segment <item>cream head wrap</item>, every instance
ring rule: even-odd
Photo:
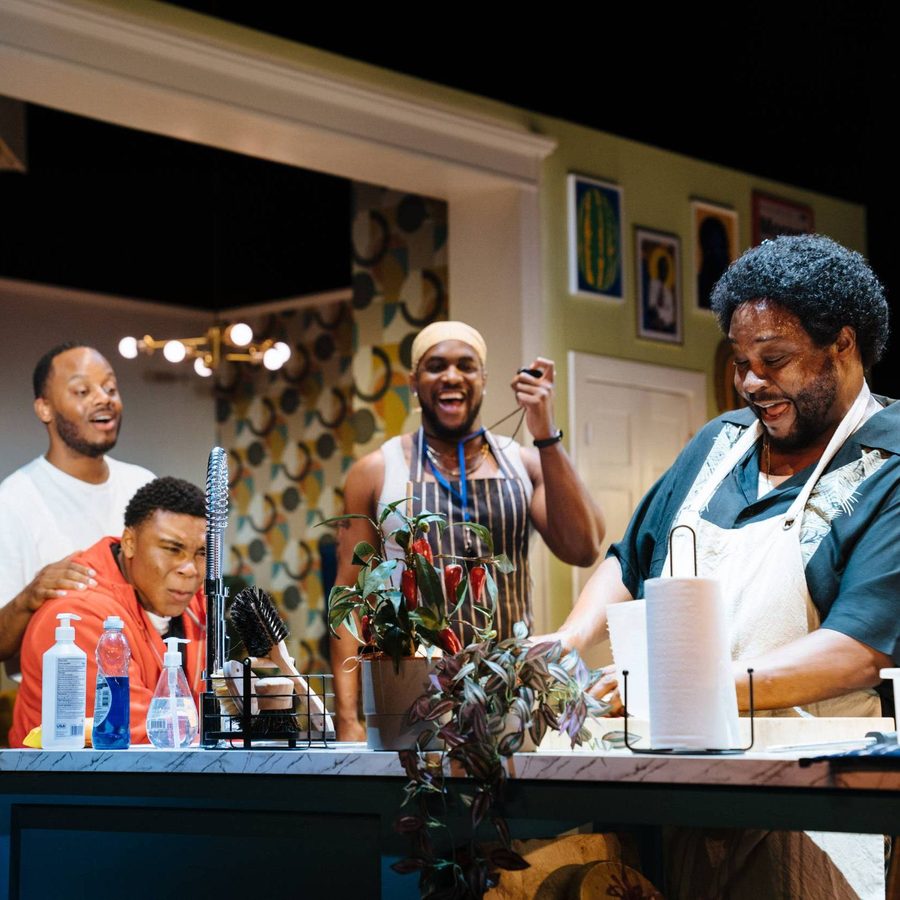
[[[472,347],[477,354],[484,368],[486,361],[486,355],[487,351],[485,341],[477,330],[467,324],[460,321],[439,321],[426,326],[416,337],[413,342],[411,354],[411,361],[412,371],[415,375],[422,358],[431,348],[444,341],[455,340],[462,342]]]

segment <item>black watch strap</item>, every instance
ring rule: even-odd
[[[558,429],[555,435],[546,438],[533,440],[533,445],[538,448],[541,449],[551,446],[561,441],[564,435],[562,429]]]

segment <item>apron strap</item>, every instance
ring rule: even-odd
[[[850,435],[854,433],[865,419],[871,393],[865,381],[860,392],[836,430],[810,477],[785,515],[783,529],[788,530],[801,519],[803,510],[819,478]]]
[[[802,512],[821,475],[848,438],[864,421],[871,394],[865,381],[859,394],[839,425],[809,478],[783,518],[783,526],[786,531],[802,518]],[[748,427],[710,475],[697,495],[690,502],[690,507],[698,512],[704,509],[721,483],[759,439],[764,431],[760,422],[756,421],[753,426]]]

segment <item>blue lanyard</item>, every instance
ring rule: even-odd
[[[464,521],[469,521],[468,498],[465,455],[465,444],[471,440],[484,434],[486,429],[482,428],[460,440],[457,447],[460,476],[460,491],[456,491],[440,470],[435,465],[427,453],[427,444],[423,428],[422,432],[422,451],[438,483],[460,502]]]

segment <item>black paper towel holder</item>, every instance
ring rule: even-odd
[[[624,742],[626,748],[635,754],[698,755],[735,755],[742,754],[752,749],[755,740],[754,725],[755,718],[753,676],[754,668],[748,668],[749,692],[750,741],[748,746],[740,748],[709,748],[701,750],[691,749],[661,748],[636,748],[629,743],[627,694],[628,670],[622,671],[623,685]]]

